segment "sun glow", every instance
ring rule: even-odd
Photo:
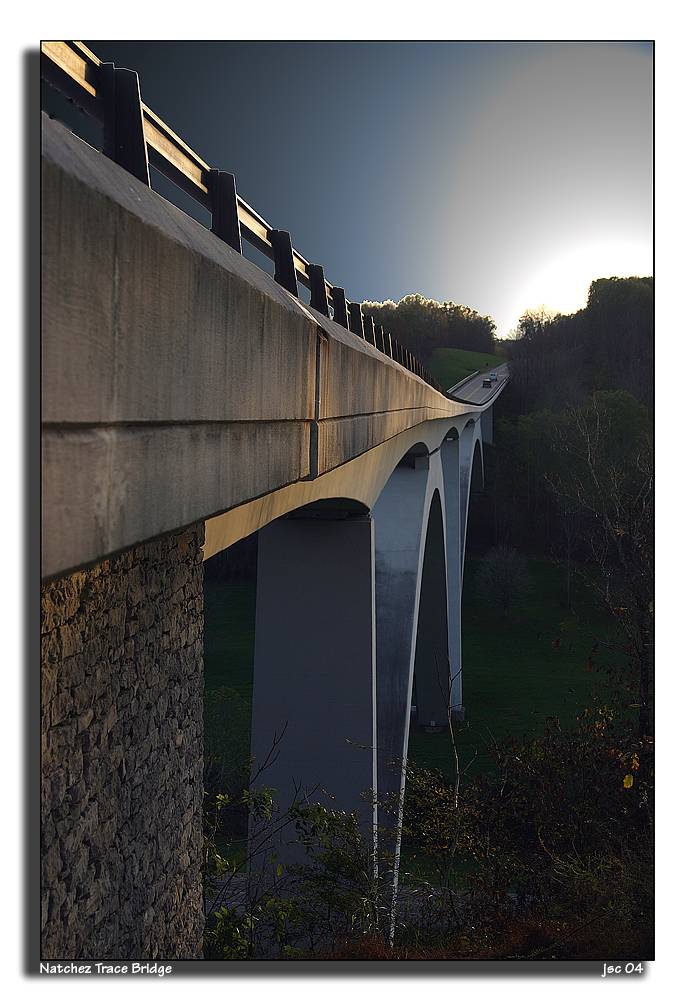
[[[514,304],[506,318],[500,317],[499,335],[504,336],[514,327],[525,310],[543,307],[550,313],[573,313],[585,306],[589,287],[594,279],[605,277],[649,276],[653,273],[652,253],[642,243],[614,242],[589,243],[560,253],[549,261],[546,266],[527,277],[514,300]]]

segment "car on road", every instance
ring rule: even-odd
[[[492,372],[488,374],[491,381],[492,382],[496,382],[498,381],[498,377],[497,372]]]
[[[484,379],[483,377],[482,387],[485,388],[491,388],[492,386],[492,382],[491,378],[487,377],[485,377]]]

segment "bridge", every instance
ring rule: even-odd
[[[42,116],[42,954],[44,958],[189,958],[199,955],[203,912],[200,880],[203,779],[203,562],[257,531],[258,549],[252,752],[258,762],[282,739],[257,783],[275,788],[280,811],[296,796],[324,789],[338,809],[357,810],[370,837],[381,824],[377,797],[403,801],[415,671],[418,725],[441,725],[462,711],[461,601],[469,494],[483,482],[482,445],[492,437],[492,408],[509,375],[502,364],[491,381],[478,374],[444,393],[421,363],[294,249],[288,233],[274,229],[237,195],[233,176],[211,168],[141,101],[137,74],[102,63],[81,43],[51,42],[43,45],[42,72],[47,85],[71,103],[64,116],[70,125]],[[211,212],[209,230],[150,188],[150,169],[160,170]],[[268,256],[275,270],[272,276],[243,256],[247,243]],[[80,139],[77,107],[102,141]]]

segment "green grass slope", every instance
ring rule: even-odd
[[[456,726],[456,738],[461,768],[468,768],[468,777],[494,768],[494,744],[507,737],[537,736],[544,731],[547,717],[558,717],[563,727],[573,728],[578,711],[589,705],[601,676],[598,672],[605,654],[594,652],[595,637],[607,638],[615,628],[605,612],[597,606],[593,596],[576,586],[573,615],[564,606],[564,569],[545,560],[529,560],[530,592],[505,620],[498,609],[486,605],[476,593],[475,580],[481,560],[467,558],[463,606],[463,696],[467,722]],[[420,766],[434,768],[453,779],[453,757],[449,733],[427,734],[412,727],[409,744],[409,759]]]
[[[204,594],[204,742],[206,759],[215,761],[213,792],[243,787],[247,780],[250,745],[252,704],[255,598],[254,586],[247,584],[223,584],[205,581]]]
[[[500,364],[504,360],[496,355],[452,348],[438,348],[432,354],[426,366],[444,389],[448,389],[475,371],[482,371]]]

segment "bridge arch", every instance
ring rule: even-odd
[[[477,438],[474,444],[473,465],[472,465],[470,486],[469,493],[474,492],[481,492],[484,487],[484,464],[481,438]]]
[[[479,421],[468,422],[461,436],[459,490],[460,501],[458,508],[460,523],[459,550],[460,555],[461,581],[463,580],[463,575],[470,496],[471,492],[478,492],[483,489],[484,481],[483,450],[482,428]]]
[[[362,803],[363,827],[393,824],[393,816],[378,816],[375,800],[397,803],[399,816],[404,796],[415,670],[418,677],[418,724],[446,723],[449,708],[462,714],[461,653],[461,591],[468,497],[480,463],[481,435],[478,421],[440,426],[437,434],[408,442],[371,506],[353,497],[326,497],[295,507],[259,530],[252,754],[262,762],[280,733],[283,743],[261,783],[280,790],[279,810],[289,806],[288,796],[329,795],[333,804],[350,810]],[[370,806],[361,795],[370,788],[376,794]]]
[[[362,501],[354,498],[340,496],[342,497],[325,497],[290,510],[282,517],[292,519],[314,519],[321,520],[342,519],[354,517],[364,517],[369,515],[369,507]]]
[[[415,630],[416,635],[413,677],[416,693],[417,725],[439,725],[446,720],[449,708],[451,681],[449,670],[449,639],[447,597],[447,570],[445,521],[439,489],[435,487],[429,507],[421,572],[421,583]],[[404,757],[407,758],[407,744],[404,749]]]
[[[462,564],[458,557],[461,550],[462,517],[461,464],[466,445],[468,433],[465,428],[460,431],[455,426],[447,432],[440,448],[445,499],[445,540],[447,589],[448,641],[449,685],[450,705],[456,717],[463,713],[461,674],[461,604]]]
[[[204,558],[208,559],[220,551],[291,511],[322,499],[341,497],[353,498],[371,509],[377,502],[394,470],[402,463],[410,464],[419,456],[425,456],[438,450],[455,446],[457,434],[463,442],[466,414],[455,420],[434,420],[395,435],[346,463],[314,479],[299,480],[273,492],[217,514],[206,520]]]

